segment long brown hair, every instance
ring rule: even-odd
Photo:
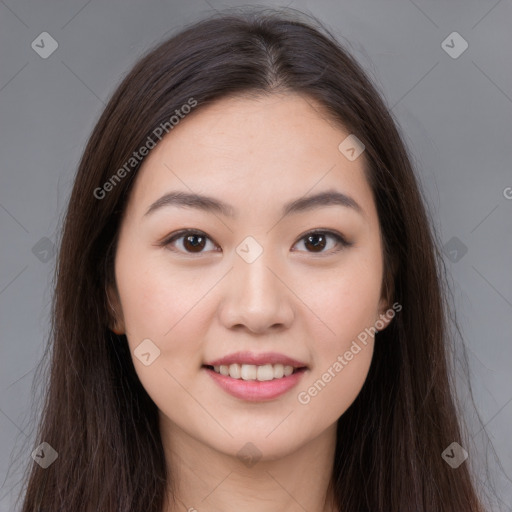
[[[94,129],[80,163],[65,218],[57,268],[49,353],[51,357],[44,405],[37,435],[38,442],[48,442],[58,453],[58,459],[46,470],[33,463],[27,470],[22,512],[47,511],[162,511],[173,476],[167,472],[158,424],[158,410],[136,376],[125,336],[112,333],[108,327],[110,319],[105,287],[113,281],[113,263],[121,218],[140,163],[127,168],[126,163],[173,114],[193,98],[198,111],[202,106],[233,94],[267,94],[285,91],[300,93],[319,102],[332,120],[363,141],[365,170],[376,203],[384,245],[385,272],[383,285],[392,301],[404,306],[385,330],[377,334],[374,355],[368,377],[358,397],[338,421],[334,468],[331,484],[339,508],[345,512],[480,512],[484,510],[473,484],[468,461],[453,470],[440,455],[454,441],[465,446],[449,363],[449,309],[444,288],[444,270],[436,239],[408,153],[391,114],[360,65],[316,19],[306,22],[296,12],[248,11],[223,13],[195,24],[157,46],[139,60],[114,93]],[[126,172],[104,193],[97,193],[123,165]]]

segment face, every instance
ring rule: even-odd
[[[384,328],[391,319],[385,314],[388,307],[381,296],[383,260],[378,218],[372,194],[363,171],[363,154],[351,162],[337,147],[350,134],[327,119],[311,99],[291,94],[249,98],[227,98],[189,114],[146,157],[135,182],[123,218],[115,261],[116,290],[108,290],[118,315],[113,329],[126,333],[137,375],[160,412],[161,428],[182,433],[219,452],[234,455],[249,441],[257,447],[262,456],[271,459],[293,452],[332,428],[357,396],[368,373],[374,343],[372,327]],[[187,198],[187,194],[196,194],[210,199]],[[328,193],[332,195],[314,200],[315,196]]]

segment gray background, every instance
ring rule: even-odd
[[[512,61],[512,2],[508,0],[432,2],[416,0],[296,1],[287,5],[317,15],[346,44],[373,79],[398,122],[424,188],[435,227],[446,250],[445,259],[451,278],[457,311],[468,352],[474,396],[485,430],[468,416],[470,435],[476,447],[466,447],[475,465],[486,448],[492,452],[486,432],[508,475],[512,475],[512,385],[511,364],[512,273],[510,269],[512,250]],[[39,407],[31,392],[34,369],[42,353],[48,331],[54,263],[53,247],[81,153],[97,118],[122,75],[147,48],[187,23],[226,7],[243,3],[197,0],[186,2],[151,0],[100,2],[96,0],[48,1],[0,0],[0,69],[1,169],[0,206],[1,239],[0,296],[1,353],[0,362],[0,511],[12,511],[12,492],[36,442],[29,416]],[[42,32],[47,32],[59,43],[56,51],[44,60],[30,45]],[[443,49],[442,42],[456,30],[470,46],[455,59]],[[501,475],[495,479],[502,510],[512,510],[512,484]],[[459,51],[460,40],[446,43]],[[481,486],[489,486],[485,475],[481,476]],[[266,1],[269,6],[284,5]]]

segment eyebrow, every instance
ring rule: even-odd
[[[162,208],[167,207],[195,208],[207,212],[217,213],[227,217],[233,218],[237,217],[237,212],[232,206],[227,204],[222,201],[212,197],[198,194],[179,191],[167,193],[151,204],[151,205],[143,216],[147,216],[156,211]],[[292,214],[305,212],[322,207],[335,205],[349,208],[364,216],[364,212],[361,206],[351,197],[343,193],[333,190],[329,190],[311,196],[301,197],[284,205],[281,213],[283,217]]]

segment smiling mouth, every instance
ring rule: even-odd
[[[307,367],[294,367],[289,365],[277,364],[254,365],[250,364],[239,364],[235,363],[230,365],[221,365],[217,366],[203,365],[203,367],[218,374],[238,380],[253,381],[258,381],[262,382],[286,378],[293,374],[305,371]]]

